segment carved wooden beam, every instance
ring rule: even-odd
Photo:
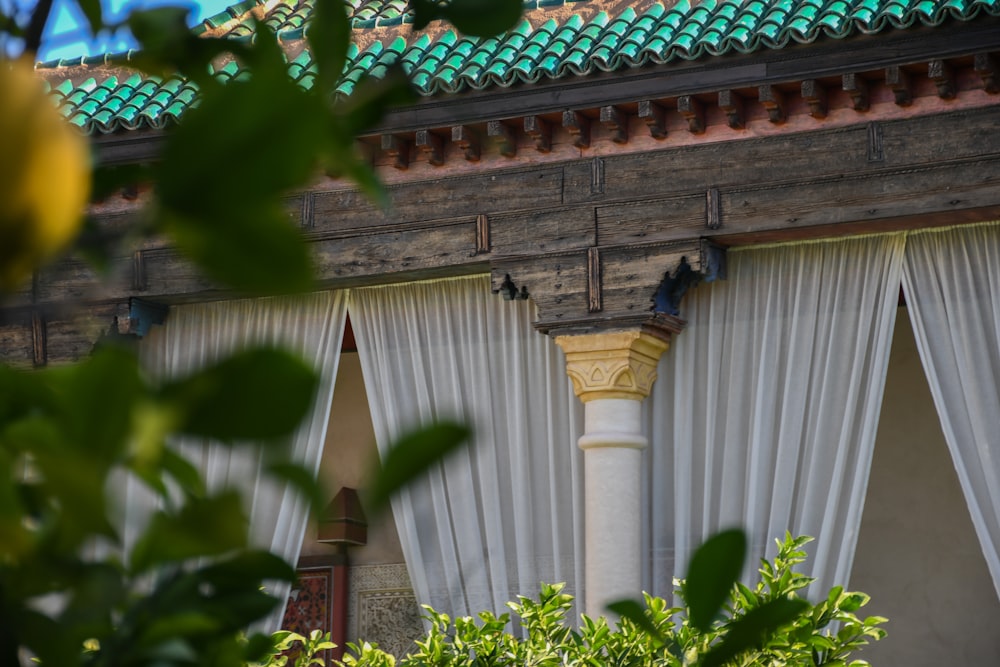
[[[626,144],[628,141],[628,115],[616,107],[612,106],[605,106],[600,109],[600,121],[610,132],[610,137],[613,142],[619,144]]]
[[[990,94],[995,94],[1000,92],[1000,77],[998,74],[1000,67],[996,58],[991,53],[977,53],[974,58],[974,69],[980,76],[983,82],[985,91]]]
[[[444,140],[438,135],[433,133],[428,130],[418,130],[415,136],[415,143],[418,149],[422,151],[427,157],[428,162],[432,165],[436,166],[440,166],[444,164]]]
[[[480,161],[481,155],[481,146],[480,139],[477,132],[473,129],[467,126],[456,126],[452,128],[452,141],[463,151],[465,159],[470,162],[476,162]]]
[[[551,125],[543,119],[537,116],[526,116],[523,123],[524,131],[534,142],[536,150],[541,153],[547,153],[551,152]]]
[[[638,102],[638,117],[643,120],[648,127],[651,136],[658,141],[667,138],[666,118],[665,109],[657,103],[647,100],[643,100]]]
[[[787,115],[784,94],[774,86],[765,84],[758,87],[758,99],[767,111],[769,119],[771,123],[783,123],[786,119]]]
[[[489,121],[487,125],[487,134],[496,142],[502,156],[512,158],[517,156],[517,144],[516,135],[513,129],[501,121]]]
[[[689,95],[678,97],[677,102],[678,112],[687,120],[690,133],[699,134],[704,133],[705,129],[705,116],[703,103],[698,99]]]
[[[900,106],[909,106],[912,102],[912,92],[909,74],[899,66],[891,66],[885,69],[885,80],[886,84],[893,92],[896,104]]]
[[[870,107],[870,99],[869,86],[867,81],[859,75],[855,73],[847,73],[842,76],[842,88],[851,97],[853,109],[859,112],[867,111]]]
[[[802,82],[801,87],[801,94],[804,100],[808,103],[810,110],[810,115],[817,119],[825,119],[828,113],[828,98],[826,89],[817,79],[810,79]]]
[[[573,145],[578,148],[589,148],[591,138],[590,125],[590,119],[578,111],[567,110],[563,114],[563,126],[570,134],[573,138]]]
[[[939,59],[928,62],[928,76],[936,85],[939,97],[943,99],[953,99],[956,95],[957,91],[953,69],[950,64]]]
[[[393,167],[400,170],[404,170],[408,169],[409,163],[409,141],[395,135],[382,135],[381,140],[381,149],[385,154],[394,159]]]
[[[742,98],[739,94],[732,90],[721,90],[718,94],[718,105],[726,115],[729,127],[733,129],[744,129],[745,125],[744,103]]]

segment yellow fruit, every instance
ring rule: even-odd
[[[35,268],[61,251],[72,241],[80,230],[91,184],[89,152],[86,139],[62,118],[45,92],[42,84],[27,61],[4,62],[0,59],[0,292],[12,289],[29,277]]]

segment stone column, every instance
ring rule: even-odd
[[[585,485],[585,613],[594,618],[607,614],[605,608],[608,603],[626,597],[637,598],[641,591],[640,483],[642,451],[648,444],[641,427],[641,401],[648,396],[655,379],[659,358],[668,347],[669,334],[655,335],[641,329],[588,334],[556,336],[555,341],[565,352],[568,373],[576,394],[585,405],[585,433],[577,442],[584,451]]]

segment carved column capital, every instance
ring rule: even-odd
[[[619,398],[641,400],[648,396],[657,375],[657,367],[660,357],[669,347],[669,339],[641,330],[627,330],[575,335],[563,335],[555,337],[555,341],[563,350],[566,356],[567,372],[573,384],[576,395],[585,403],[597,399]]]

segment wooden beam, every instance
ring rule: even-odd
[[[842,88],[852,98],[852,106],[855,111],[861,112],[868,111],[870,107],[870,95],[868,82],[857,73],[847,73],[842,76]]]
[[[892,66],[885,69],[885,80],[886,84],[893,92],[896,104],[900,106],[908,106],[912,104],[912,91],[909,73],[898,66]]]
[[[47,327],[47,323],[45,317],[41,314],[33,311],[31,319],[32,342],[33,354],[33,364],[36,368],[45,366],[48,362]]]
[[[626,144],[628,141],[628,115],[615,106],[606,106],[601,108],[600,113],[600,121],[603,126],[609,130],[612,142],[619,144]]]
[[[744,103],[742,98],[739,94],[732,90],[721,90],[718,94],[718,105],[726,115],[729,127],[733,129],[745,129],[745,124]]]
[[[818,119],[825,119],[828,113],[828,97],[826,88],[817,79],[809,79],[801,82],[801,94],[803,98],[809,106],[811,117]]]
[[[694,134],[699,134],[704,133],[706,128],[705,119],[704,106],[701,100],[689,95],[685,95],[677,98],[677,108],[679,113],[687,120],[689,131]]]
[[[769,84],[765,84],[758,87],[758,99],[767,111],[770,122],[776,124],[785,122],[787,115],[784,94],[774,86]]]
[[[720,193],[718,188],[710,188],[706,193],[705,223],[705,227],[710,230],[719,230],[722,226],[720,203]]]
[[[400,137],[393,135],[382,135],[381,140],[381,150],[388,156],[393,159],[393,167],[399,170],[404,170],[408,169],[409,163],[409,141]]]
[[[954,73],[952,66],[941,59],[933,60],[928,63],[928,76],[936,85],[939,97],[943,99],[952,99],[956,96],[957,92]]]
[[[995,94],[1000,92],[1000,67],[996,57],[989,53],[977,53],[974,57],[974,69],[982,79],[985,91],[990,94]]]
[[[525,134],[533,140],[536,150],[541,153],[549,153],[551,150],[551,125],[545,120],[537,116],[531,115],[524,118],[523,125]]]
[[[510,158],[516,157],[517,153],[517,141],[515,132],[511,127],[501,121],[495,120],[487,123],[487,135],[494,140],[499,149],[501,155]]]
[[[649,100],[641,100],[638,104],[638,117],[643,120],[649,129],[651,137],[657,140],[661,140],[666,138],[668,133],[666,126],[666,114],[665,110],[661,105]]]
[[[477,255],[486,254],[491,251],[491,245],[490,222],[488,215],[484,214],[479,214],[476,220],[476,248],[475,252]]]
[[[582,149],[589,148],[591,139],[590,119],[578,111],[567,110],[563,114],[563,126],[573,138],[573,145],[578,148]]]
[[[587,278],[588,300],[588,313],[595,313],[603,311],[600,250],[597,246],[588,248],[587,257]]]
[[[436,166],[442,166],[444,163],[444,140],[438,135],[428,130],[418,130],[415,136],[415,143],[418,149],[426,155],[429,164]]]
[[[477,131],[465,125],[452,127],[452,142],[456,144],[463,152],[465,159],[470,162],[478,162],[481,158],[481,144]]]

